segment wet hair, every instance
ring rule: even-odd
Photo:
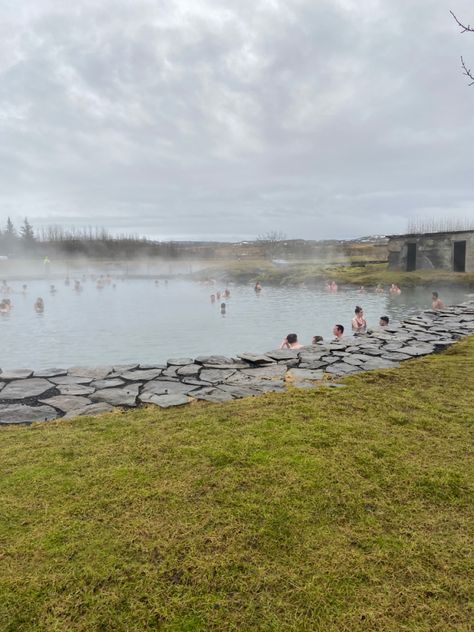
[[[221,309],[225,309],[226,307],[226,303],[222,302],[224,303],[220,303],[222,304],[220,305]]]
[[[389,322],[389,317],[387,316],[382,316],[381,315],[380,320],[386,323],[387,325]]]
[[[335,326],[337,330],[341,333],[344,333],[344,326],[341,324],[336,324]]]
[[[358,306],[356,306],[355,309],[355,313],[358,314],[363,311],[362,307]]]
[[[291,333],[287,335],[286,339],[289,344],[292,344],[297,342],[297,334],[295,333]]]
[[[313,344],[315,344],[323,341],[323,337],[319,335],[315,335],[312,340]]]
[[[437,291],[433,291],[432,294],[432,295],[434,298],[438,298],[439,296]]]

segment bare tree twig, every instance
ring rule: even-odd
[[[458,18],[456,16],[451,10],[450,12],[451,14],[458,25],[461,29],[461,33],[468,32],[474,32],[474,28],[472,27],[468,24],[467,26],[460,22]]]
[[[470,68],[467,68],[462,56],[461,57],[461,63],[463,70],[463,74],[468,77],[471,81],[471,83],[469,83],[469,87],[470,86],[474,85],[474,76]]]

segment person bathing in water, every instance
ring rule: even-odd
[[[383,328],[388,326],[389,324],[389,317],[387,316],[381,316],[379,320],[379,326]]]
[[[297,334],[293,333],[289,333],[286,337],[282,342],[280,346],[280,349],[298,349],[302,348],[303,345],[300,344],[297,339]]]
[[[352,320],[352,330],[355,332],[361,332],[366,330],[367,326],[366,319],[365,321],[363,310],[360,306],[356,306],[355,311],[355,315]]]
[[[259,281],[257,281],[255,285],[254,290],[257,294],[258,293],[262,291],[262,287]]]
[[[333,341],[337,342],[343,338],[344,330],[344,326],[341,324],[335,324],[333,328],[333,333],[334,337]]]
[[[445,304],[444,303],[439,297],[439,296],[438,292],[434,291],[432,293],[432,309],[435,310],[440,310],[445,308]]]

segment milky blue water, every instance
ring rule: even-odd
[[[50,281],[31,281],[24,295],[21,290],[22,282],[10,282],[11,293],[0,293],[0,298],[9,297],[12,302],[11,313],[0,316],[0,368],[26,368],[67,367],[75,365],[103,365],[135,362],[146,363],[162,362],[171,357],[211,354],[232,355],[244,351],[261,352],[278,347],[282,339],[289,333],[296,332],[302,344],[310,344],[313,335],[321,335],[329,341],[334,323],[342,323],[349,331],[355,305],[363,305],[369,326],[375,326],[383,313],[396,320],[430,306],[431,295],[429,290],[407,291],[396,297],[372,293],[361,294],[355,289],[341,290],[336,294],[305,288],[267,287],[257,296],[251,286],[230,285],[231,297],[226,300],[226,315],[220,313],[220,301],[211,305],[210,294],[225,287],[211,287],[188,281],[170,281],[156,286],[153,280],[114,280],[115,288],[111,284],[100,290],[92,280],[84,281],[82,293],[74,291],[73,282],[69,287],[56,280],[57,294],[50,294]],[[461,291],[442,292],[442,298],[451,303],[459,302],[466,295]],[[38,295],[44,299],[44,313],[36,313],[33,306]]]

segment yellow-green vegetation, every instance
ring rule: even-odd
[[[330,390],[327,386],[216,405],[200,403],[181,409],[160,410],[152,408],[2,430],[0,444],[0,630],[5,631],[248,631],[467,631],[473,628],[473,496],[474,340],[471,336],[446,353],[405,363],[400,369],[362,374],[345,380],[346,388]]]
[[[386,263],[359,265],[338,265],[309,262],[292,262],[287,265],[275,265],[271,261],[259,260],[238,262],[217,263],[212,267],[200,271],[194,275],[202,279],[215,276],[237,282],[253,282],[257,280],[269,284],[321,284],[328,280],[334,280],[341,283],[369,286],[374,286],[380,283],[388,287],[391,283],[397,283],[406,288],[424,286],[447,286],[458,285],[467,287],[474,286],[474,273],[458,273],[440,270],[420,270],[413,272],[396,271],[389,270]]]

